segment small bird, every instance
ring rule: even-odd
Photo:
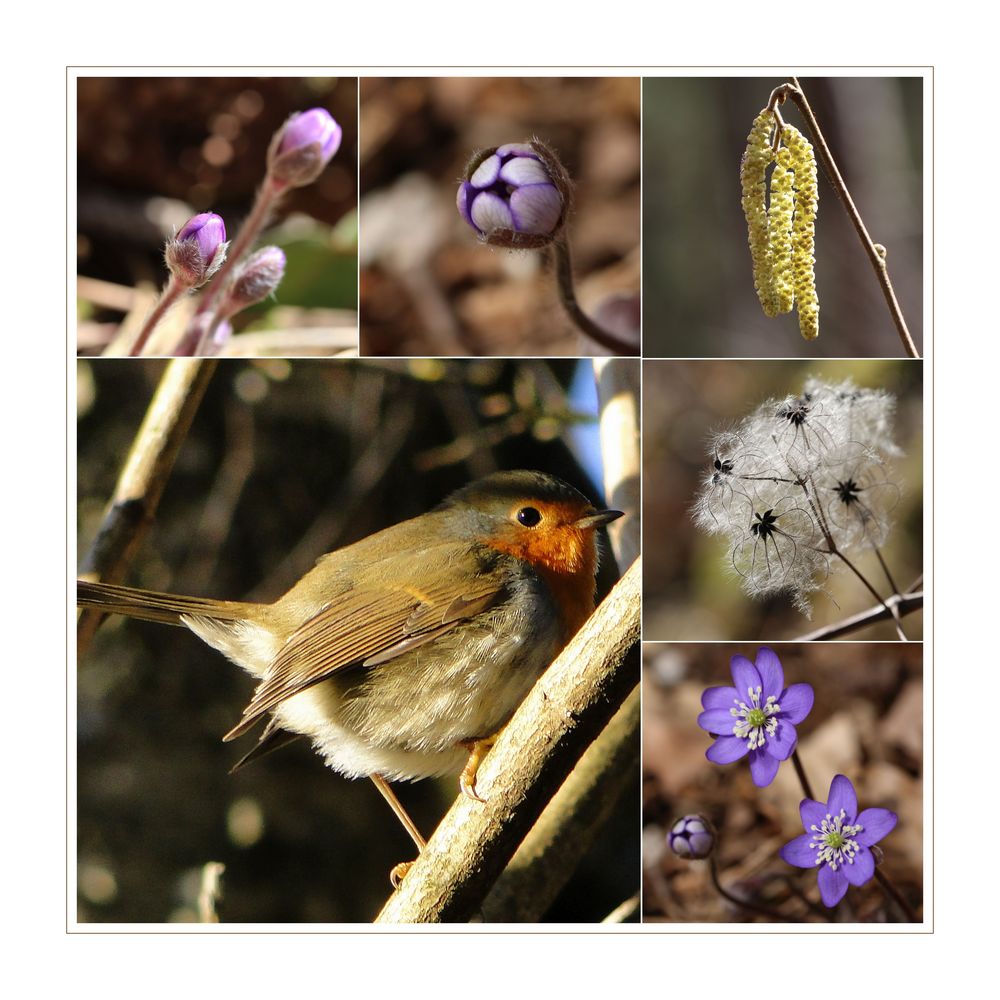
[[[582,494],[558,478],[534,470],[494,473],[459,490],[434,509],[326,555],[286,593],[272,604],[225,601],[152,592],[123,586],[78,581],[78,606],[186,627],[260,681],[240,721],[223,739],[232,740],[267,719],[258,744],[240,764],[300,735],[309,738],[331,767],[349,777],[372,777],[420,847],[424,844],[385,783],[460,772],[460,790],[478,800],[474,779],[482,757],[534,683],[593,610],[598,551],[595,530],[623,515],[619,510],[597,510]]]

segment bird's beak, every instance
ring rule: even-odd
[[[579,529],[591,529],[601,527],[623,516],[625,512],[616,510],[605,510],[595,512],[578,519],[573,525]]]

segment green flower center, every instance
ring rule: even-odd
[[[729,709],[734,719],[733,734],[741,739],[746,739],[748,748],[754,750],[763,747],[768,737],[775,735],[778,721],[776,717],[781,710],[775,695],[770,695],[762,705],[762,687],[747,688],[748,702],[735,699],[735,707]]]
[[[827,863],[834,872],[844,863],[852,864],[860,846],[854,838],[864,829],[862,824],[845,824],[846,814],[843,808],[835,818],[828,812],[819,828],[814,823],[809,830],[815,834],[808,847],[817,851],[815,862],[817,866]]]

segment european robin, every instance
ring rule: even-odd
[[[536,680],[593,610],[598,552],[595,531],[623,513],[596,509],[581,493],[555,477],[536,471],[496,472],[461,489],[430,512],[388,528],[325,556],[285,594],[271,604],[226,601],[158,593],[109,584],[78,582],[78,605],[142,619],[185,626],[260,681],[239,723],[224,738],[233,740],[267,718],[259,743],[244,761],[296,735],[307,736],[331,767],[349,777],[371,776],[385,793],[384,781],[411,780],[460,771],[461,790],[475,799],[475,774],[480,758]]]

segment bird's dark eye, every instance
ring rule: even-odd
[[[528,506],[517,511],[516,518],[520,524],[526,527],[534,527],[541,521],[542,517],[540,513],[536,508]]]

